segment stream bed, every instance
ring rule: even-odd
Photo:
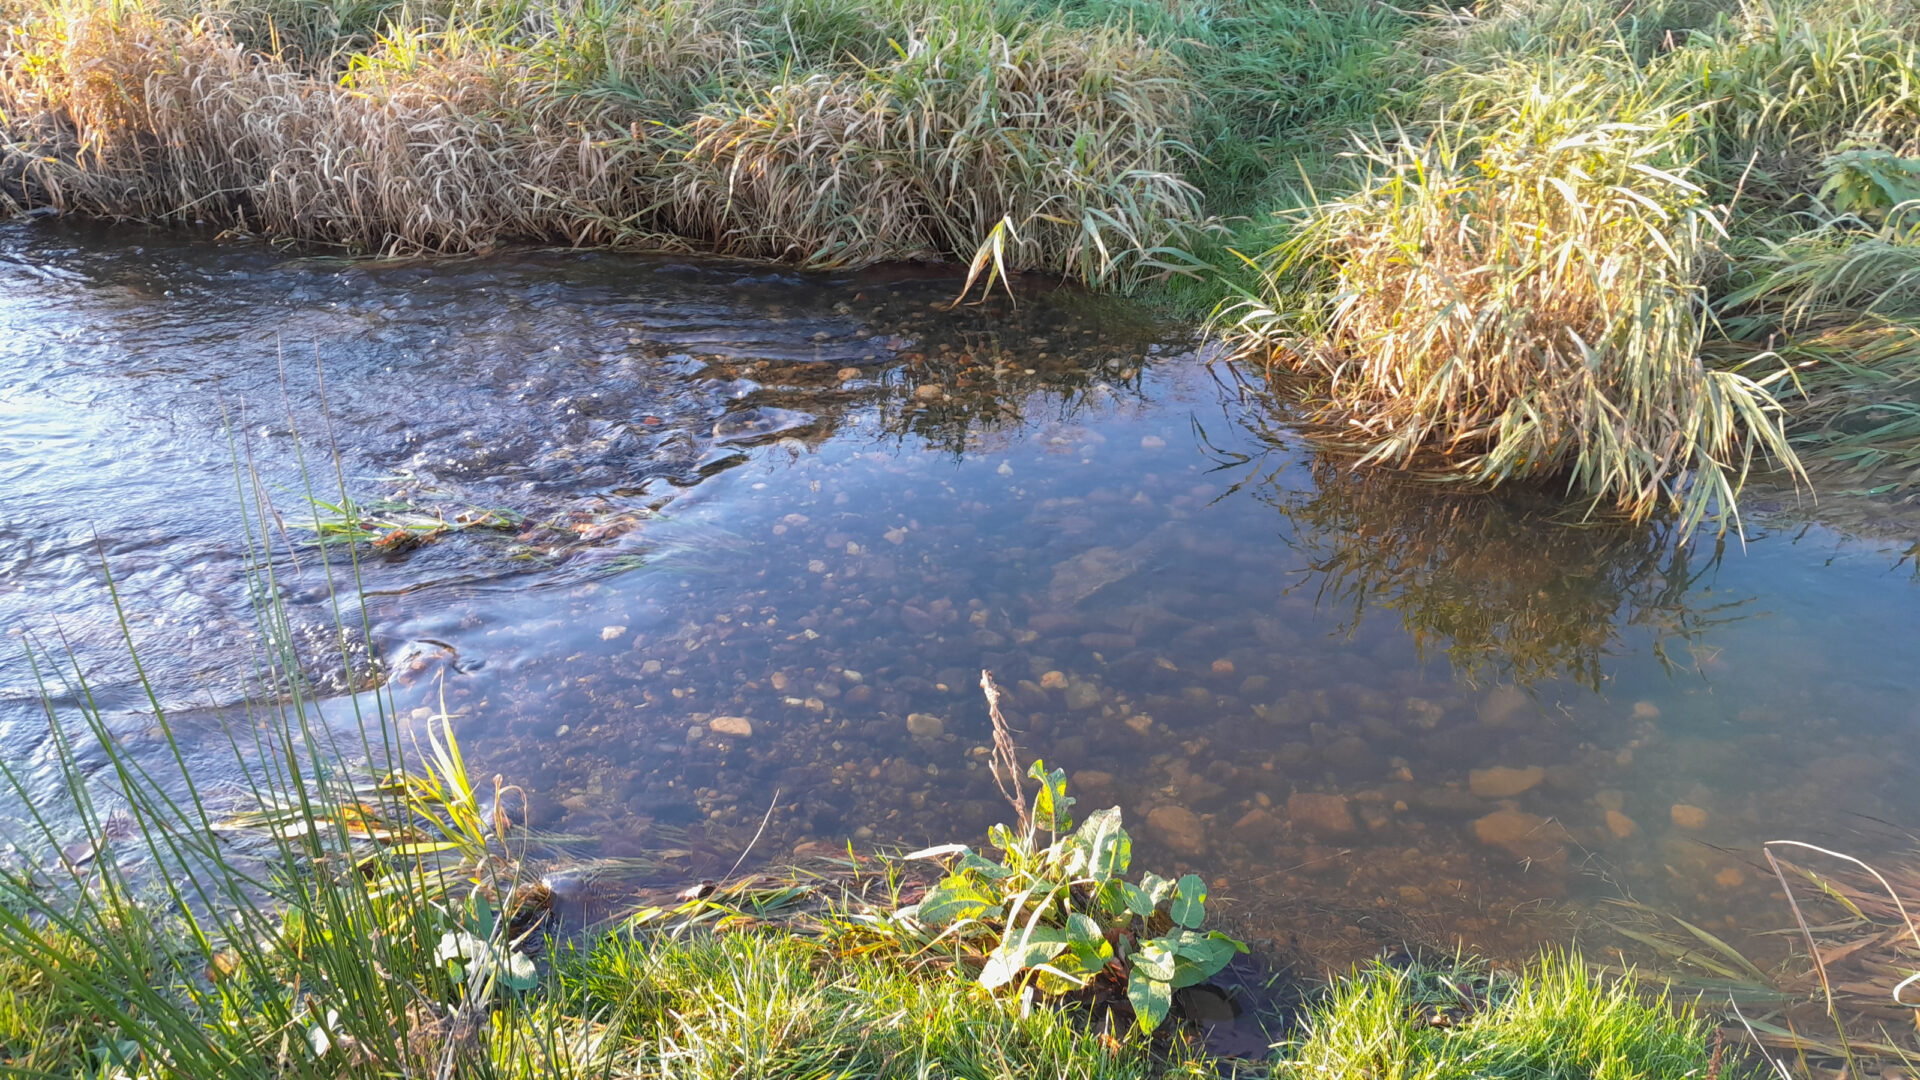
[[[956,310],[951,269],[898,267],[833,274],[685,258],[529,251],[454,262],[354,262],[140,229],[50,222],[0,223],[0,757],[56,818],[61,785],[42,694],[70,706],[73,690],[26,661],[26,640],[67,661],[135,753],[164,754],[104,576],[110,570],[150,688],[183,736],[189,766],[217,774],[249,693],[249,559],[270,545],[291,625],[314,644],[310,674],[336,720],[383,692],[405,725],[446,706],[475,772],[524,786],[538,828],[577,837],[582,855],[647,861],[663,883],[724,873],[751,841],[755,861],[982,838],[1007,812],[985,765],[990,732],[979,672],[994,672],[1025,754],[1065,768],[1081,807],[1122,806],[1141,867],[1207,875],[1235,928],[1340,963],[1406,940],[1508,958],[1566,941],[1647,959],[1619,928],[1671,911],[1763,956],[1790,919],[1757,845],[1789,836],[1884,859],[1908,857],[1920,811],[1913,745],[1920,726],[1920,589],[1908,539],[1864,539],[1825,504],[1758,499],[1741,538],[1677,545],[1663,529],[1569,522],[1557,503],[1345,470],[1272,419],[1232,366],[1123,303],[1049,285]],[[334,597],[356,580],[312,546],[312,497],[334,502],[347,495],[511,521],[361,555],[370,654],[329,656]],[[242,528],[241,500],[278,518],[263,538]],[[23,825],[25,806],[0,795],[0,839]]]

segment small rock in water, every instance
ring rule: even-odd
[[[898,545],[904,542],[908,535],[908,531],[904,528],[896,527],[885,531],[883,535],[884,539],[893,544]]]
[[[1124,722],[1127,727],[1139,734],[1144,735],[1151,730],[1153,723],[1152,718],[1145,714],[1135,714],[1127,718]]]
[[[940,738],[944,732],[944,724],[940,717],[926,713],[910,713],[906,722],[909,733],[916,737],[925,738]]]
[[[938,385],[930,384],[923,384],[914,390],[913,395],[917,400],[928,401],[936,400],[942,396],[942,390]]]
[[[836,378],[840,382],[846,382],[858,379],[862,373],[858,368],[850,367],[846,367],[838,370]]]
[[[708,725],[712,731],[718,734],[742,738],[752,737],[753,729],[750,720],[744,717],[720,716],[710,720]]]
[[[1374,765],[1376,758],[1371,748],[1365,740],[1357,736],[1347,736],[1333,742],[1321,752],[1322,759],[1330,766],[1351,772],[1367,771]]]
[[[1679,827],[1691,830],[1705,829],[1708,819],[1708,814],[1706,810],[1697,806],[1681,803],[1671,806],[1670,815],[1673,823]]]
[[[1157,450],[1164,449],[1167,444],[1163,438],[1153,435],[1148,435],[1141,439],[1140,444],[1143,449],[1150,450]]]
[[[1327,835],[1341,835],[1354,832],[1357,827],[1346,796],[1322,793],[1296,792],[1287,800],[1287,814],[1295,828],[1306,832]]]
[[[1606,823],[1610,831],[1619,839],[1627,839],[1638,833],[1638,826],[1632,819],[1620,811],[1609,809],[1605,815]]]
[[[1727,867],[1718,872],[1714,879],[1716,884],[1722,888],[1729,889],[1734,889],[1744,885],[1746,880],[1743,872],[1736,867]]]
[[[1245,814],[1232,827],[1233,836],[1245,843],[1255,844],[1271,840],[1279,834],[1283,826],[1278,818],[1265,809],[1256,807]]]
[[[1231,660],[1222,658],[1212,662],[1211,669],[1216,676],[1232,676],[1235,672],[1235,665]]]
[[[1093,683],[1080,680],[1073,680],[1068,683],[1066,690],[1066,700],[1069,708],[1076,711],[1090,709],[1100,704],[1100,691]]]
[[[996,471],[1000,475],[1004,477],[1013,475],[1014,471],[1009,462],[1003,461]]]
[[[1039,684],[1043,689],[1054,690],[1067,688],[1068,682],[1067,676],[1059,670],[1051,670],[1044,673],[1040,679]]]
[[[1516,810],[1500,810],[1474,821],[1475,837],[1485,844],[1502,848],[1523,859],[1559,863],[1565,859],[1565,844],[1571,839],[1563,828],[1550,819]]]
[[[1537,766],[1518,768],[1506,766],[1496,766],[1491,768],[1470,770],[1469,779],[1469,788],[1474,795],[1484,798],[1506,798],[1519,795],[1539,785],[1545,777],[1545,770]]]
[[[1089,802],[1098,803],[1105,801],[1114,793],[1115,778],[1111,773],[1095,770],[1081,770],[1072,774],[1072,784]]]
[[[1661,715],[1661,709],[1651,701],[1642,700],[1635,703],[1632,709],[1632,716],[1636,719],[1658,719]]]
[[[1494,688],[1481,703],[1478,710],[1479,719],[1482,724],[1494,727],[1506,726],[1518,720],[1531,704],[1525,692],[1515,685],[1506,684]]]
[[[613,640],[618,638],[626,633],[628,627],[621,625],[611,625],[602,628],[601,635],[602,640]]]
[[[1205,851],[1204,827],[1199,818],[1189,810],[1175,805],[1163,805],[1152,810],[1148,816],[1148,827],[1160,841],[1177,853],[1185,855],[1199,855]]]

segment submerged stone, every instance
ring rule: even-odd
[[[1357,825],[1351,811],[1348,800],[1344,795],[1304,792],[1295,792],[1287,799],[1287,816],[1296,829],[1320,835],[1343,835],[1356,831]]]
[[[1491,768],[1471,770],[1469,777],[1469,789],[1474,795],[1484,798],[1506,798],[1519,795],[1539,785],[1545,777],[1545,769],[1537,766],[1518,768],[1506,766],[1496,766]]]
[[[1148,816],[1148,827],[1155,837],[1176,853],[1187,855],[1199,855],[1205,852],[1204,826],[1196,814],[1182,807],[1171,805],[1163,805],[1152,810]]]
[[[1478,716],[1481,723],[1491,727],[1507,726],[1520,720],[1531,704],[1527,694],[1516,685],[1506,684],[1494,688],[1481,703],[1478,710]]]
[[[1682,803],[1676,803],[1671,808],[1670,813],[1671,819],[1675,825],[1688,830],[1699,830],[1706,827],[1708,820],[1708,812],[1700,807]]]
[[[1557,864],[1565,860],[1565,846],[1572,840],[1566,830],[1553,820],[1516,810],[1498,810],[1474,821],[1474,834],[1481,843],[1501,848],[1523,859]]]

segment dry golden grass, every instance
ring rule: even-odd
[[[772,67],[761,15],[730,0],[664,0],[648,8],[502,11],[470,24],[435,16],[384,34],[366,50],[313,63],[248,50],[224,23],[75,0],[23,7],[0,49],[0,127],[10,168],[35,197],[64,209],[153,220],[193,221],[373,252],[469,252],[511,240],[584,244],[682,245],[832,266],[901,258],[969,256],[1004,218],[1020,228],[1008,257],[1015,269],[1047,268],[1092,281],[1153,270],[1161,247],[1199,217],[1198,193],[1180,177],[1188,96],[1168,55],[1122,33],[1038,23],[1011,37],[929,21],[877,66],[850,59],[811,73]]]
[[[200,221],[305,241],[335,243],[366,251],[472,251],[510,238],[601,244],[633,236],[652,198],[636,181],[648,149],[615,106],[577,97],[529,94],[542,74],[503,56],[466,49],[424,54],[404,80],[373,68],[338,82],[324,81],[275,60],[253,55],[210,26],[68,7],[18,29],[0,72],[12,135],[32,153],[25,175],[54,206],[108,216]]]
[[[1231,312],[1231,328],[1247,346],[1316,376],[1318,416],[1345,425],[1367,461],[1406,466],[1426,457],[1456,475],[1483,482],[1564,477],[1572,490],[1638,518],[1676,508],[1686,529],[1712,515],[1726,523],[1742,480],[1761,454],[1795,468],[1778,405],[1764,385],[1736,371],[1711,370],[1699,357],[1708,322],[1702,277],[1721,231],[1721,216],[1689,176],[1689,114],[1622,72],[1611,81],[1546,65],[1487,78],[1426,141],[1366,146],[1373,179],[1351,198],[1321,203],[1303,217],[1299,231],[1267,256],[1264,268],[1275,285]],[[1289,310],[1281,281],[1306,272],[1321,288]]]
[[[1168,54],[1118,31],[1067,32],[1042,26],[1017,39],[931,24],[902,43],[899,55],[888,64],[849,74],[819,74],[774,86],[755,98],[721,102],[704,110],[687,129],[695,144],[674,180],[674,229],[733,253],[834,264],[972,251],[1003,218],[1015,224],[1011,260],[1022,266],[1049,266],[1095,281],[1144,258],[1199,217],[1199,192],[1180,177],[1185,155],[1175,136],[1189,109],[1188,90]]]

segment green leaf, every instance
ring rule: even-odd
[[[1128,998],[1136,1013],[1136,1022],[1142,1030],[1150,1032],[1157,1028],[1170,1011],[1172,988],[1168,982],[1151,977],[1137,966],[1129,978]]]
[[[1030,778],[1039,781],[1041,786],[1035,797],[1033,820],[1036,826],[1054,834],[1066,832],[1073,827],[1070,809],[1076,800],[1066,794],[1066,774],[1064,769],[1046,770],[1043,760],[1036,759],[1029,771]]]
[[[1076,877],[1086,877],[1098,882],[1105,882],[1126,871],[1131,861],[1131,840],[1121,825],[1121,810],[1118,806],[1091,813],[1074,834],[1075,856],[1069,865],[1069,873]]]
[[[507,955],[506,966],[500,977],[501,984],[513,991],[527,991],[539,984],[535,966],[532,960],[519,952],[512,952]]]
[[[1173,977],[1177,958],[1165,939],[1151,939],[1141,945],[1131,958],[1134,972],[1144,971],[1148,976],[1161,981],[1170,981]]]
[[[994,862],[968,850],[957,862],[957,868],[978,873],[989,880],[1000,880],[1013,876],[1014,871],[998,863]]]
[[[1122,882],[1123,898],[1128,911],[1143,918],[1151,917],[1155,908],[1155,903],[1149,891],[1139,886]]]
[[[1105,936],[1099,925],[1091,917],[1079,912],[1069,913],[1067,921],[1067,938],[1077,944],[1084,943],[1105,942]]]
[[[1052,961],[1053,965],[1074,974],[1090,976],[1099,972],[1115,957],[1112,945],[1103,938],[1095,942],[1072,942],[1067,951]]]
[[[1170,906],[1170,913],[1175,922],[1190,929],[1198,927],[1204,919],[1204,902],[1207,895],[1205,882],[1198,875],[1188,874],[1180,878],[1176,886],[1174,898]]]
[[[949,875],[924,897],[918,906],[918,917],[921,922],[934,926],[945,926],[963,919],[973,919],[1000,913],[999,905],[972,880],[961,875]]]
[[[1174,886],[1172,882],[1148,870],[1142,875],[1140,884],[1155,906],[1171,897],[1174,891]]]
[[[1202,934],[1194,931],[1177,929],[1164,936],[1150,940],[1145,945],[1164,949],[1175,957],[1175,968],[1169,980],[1176,989],[1204,982],[1226,967],[1236,953],[1246,951],[1245,945],[1224,934],[1216,932]]]
[[[1033,927],[1019,939],[1005,940],[989,955],[979,978],[979,984],[990,991],[1011,982],[1027,969],[1035,965],[1050,961],[1068,948],[1065,931],[1051,927]]]
[[[997,823],[989,828],[988,836],[989,842],[992,846],[1004,852],[1010,852],[1015,848],[1016,840],[1010,828],[1004,824]]]
[[[1127,890],[1134,887],[1129,884],[1116,878],[1101,884],[1094,893],[1094,906],[1100,914],[1110,919],[1116,918],[1129,910],[1127,902]]]
[[[469,912],[469,930],[477,939],[486,940],[492,936],[495,922],[495,915],[491,905],[485,897],[476,892],[470,897]]]

